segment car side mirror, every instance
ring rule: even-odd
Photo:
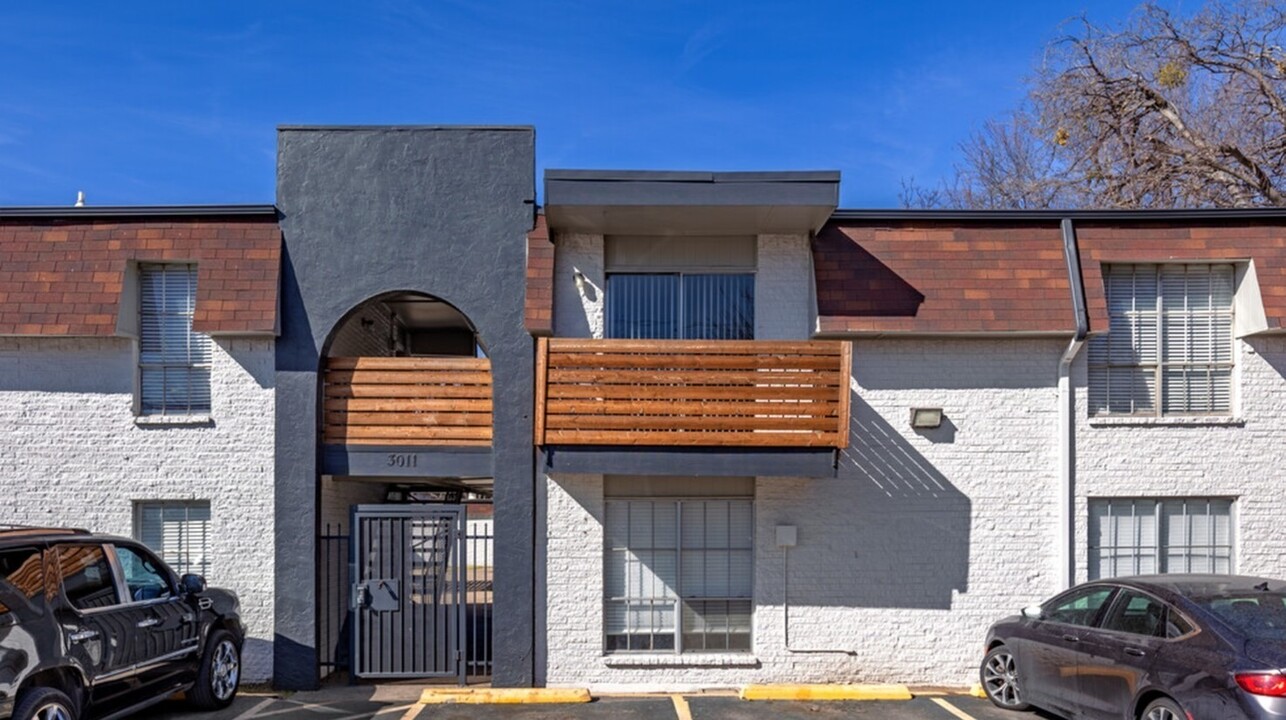
[[[1034,605],[1023,608],[1020,612],[1023,617],[1029,619],[1038,620],[1043,619],[1043,612],[1040,605]]]
[[[184,574],[179,581],[182,589],[185,594],[198,594],[204,592],[207,587],[206,582],[203,576],[195,574]]]

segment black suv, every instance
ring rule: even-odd
[[[0,719],[29,720],[115,719],[184,691],[190,704],[213,710],[230,705],[238,689],[244,631],[235,594],[206,587],[201,575],[178,576],[142,544],[123,538],[95,535],[82,530],[33,528],[0,525]]]

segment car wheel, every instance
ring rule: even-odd
[[[78,716],[75,709],[75,705],[67,695],[57,689],[45,687],[38,687],[23,692],[20,696],[13,714],[13,720],[75,720]]]
[[[989,651],[984,658],[980,672],[981,685],[986,695],[991,702],[1001,708],[1013,710],[1024,710],[1029,707],[1020,685],[1015,657],[1012,651],[1003,644]]]
[[[1142,720],[1184,720],[1188,717],[1174,701],[1168,698],[1158,698],[1147,705],[1142,716]]]
[[[191,704],[200,709],[221,709],[230,705],[234,699],[239,686],[241,665],[240,650],[232,635],[224,630],[217,630],[211,633],[206,645],[195,684],[187,696]]]

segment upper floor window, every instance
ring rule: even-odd
[[[1177,264],[1173,265],[1110,265],[1103,270],[1110,325],[1108,333],[1092,338],[1089,348],[1089,398],[1091,414],[1154,415],[1226,415],[1232,412],[1234,266],[1230,265]]]
[[[606,293],[606,337],[636,339],[754,339],[754,275],[750,273],[676,273],[616,273],[608,275]]]
[[[209,337],[191,330],[196,293],[196,266],[191,264],[141,264],[140,269],[140,414],[145,415],[184,415],[209,413],[210,409],[210,378],[211,344]]]

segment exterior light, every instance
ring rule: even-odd
[[[943,410],[940,408],[912,408],[910,412],[910,419],[911,427],[915,429],[931,429],[941,427],[943,416]]]

